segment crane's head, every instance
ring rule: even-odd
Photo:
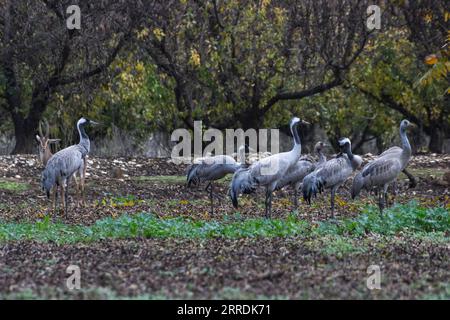
[[[95,125],[100,124],[94,121],[89,119],[88,119],[84,117],[82,117],[78,120],[77,125],[77,126],[84,125]]]
[[[403,119],[405,120],[402,120],[400,125],[400,129],[404,131],[409,127],[412,127],[413,125],[409,120]]]
[[[305,124],[306,125],[310,124],[310,123],[297,117],[294,117],[291,119],[290,126],[292,128],[297,125],[301,124]]]
[[[341,149],[345,149],[351,147],[351,142],[349,138],[345,137],[342,138],[338,140],[339,144],[339,145]]]
[[[323,150],[324,148],[330,146],[326,144],[321,141],[320,141],[316,143],[314,149],[315,150],[318,152],[319,151]]]

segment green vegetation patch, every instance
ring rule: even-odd
[[[192,299],[194,294],[188,290],[182,293],[176,294],[162,290],[155,292],[135,295],[125,296],[120,295],[114,290],[108,287],[91,287],[70,292],[68,292],[58,287],[43,286],[37,292],[29,288],[19,291],[6,294],[0,293],[0,299],[5,300],[32,300],[55,299],[72,299],[95,300],[156,300],[179,299]],[[287,300],[289,297],[278,295],[271,295],[269,296],[256,294],[239,288],[229,287],[224,287],[214,295],[213,299],[220,299],[273,300]]]
[[[420,207],[416,201],[412,201],[407,204],[401,205],[396,205],[386,210],[381,215],[377,206],[367,206],[358,217],[352,218],[344,219],[336,223],[330,222],[324,222],[319,224],[316,232],[320,234],[354,235],[359,236],[369,233],[374,233],[386,235],[392,235],[402,231],[421,234],[426,233],[444,233],[448,235],[450,228],[450,214],[449,210],[443,207],[426,208]]]
[[[434,238],[440,241],[448,241],[448,233],[450,229],[450,211],[442,207],[430,208],[419,207],[417,203],[413,201],[405,205],[398,205],[386,210],[381,216],[376,207],[371,206],[366,208],[361,215],[355,218],[350,218],[335,222],[331,221],[322,222],[317,225],[312,225],[294,215],[290,215],[283,219],[276,219],[254,218],[239,220],[230,219],[207,221],[196,221],[180,217],[162,219],[152,214],[144,213],[133,215],[125,214],[117,218],[110,217],[98,220],[95,224],[90,226],[76,225],[69,225],[59,222],[51,222],[49,215],[34,223],[0,222],[0,241],[30,240],[45,241],[53,241],[59,243],[88,242],[111,238],[131,238],[135,237],[158,238],[205,238],[224,237],[231,238],[254,237],[280,237],[299,236],[324,237],[331,236],[323,250],[329,253],[342,254],[364,250],[363,246],[356,245],[354,239],[369,233],[392,235],[401,231],[416,235],[423,238],[427,237]]]
[[[58,222],[53,223],[48,216],[34,223],[0,223],[0,241],[25,240],[52,241],[60,243],[86,242],[112,238],[120,238],[143,237],[151,238],[156,237],[164,238],[168,237],[183,238],[200,238],[223,237],[235,238],[244,237],[279,237],[299,235],[306,232],[308,224],[304,221],[298,220],[295,216],[291,216],[286,219],[274,219],[270,220],[262,218],[250,219],[239,221],[226,222],[214,221],[197,221],[181,218],[174,218],[162,219],[146,212],[134,215],[123,215],[118,218],[106,218],[99,220],[92,226],[68,225]]]
[[[27,183],[12,181],[8,180],[4,180],[0,179],[0,189],[3,190],[11,191],[16,192],[20,192],[28,190],[30,187],[31,186]]]

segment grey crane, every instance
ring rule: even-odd
[[[239,148],[238,152],[239,158],[239,163],[232,157],[228,155],[220,155],[204,158],[198,163],[192,165],[187,172],[187,186],[198,185],[203,182],[208,182],[205,190],[209,193],[211,210],[211,214],[214,214],[214,203],[213,199],[214,193],[214,186],[213,181],[219,180],[227,175],[235,172],[239,169],[246,166],[245,158],[245,154],[248,150],[248,146],[244,145]]]
[[[262,186],[266,188],[265,197],[265,215],[267,219],[271,216],[272,194],[281,178],[283,178],[290,168],[296,164],[300,157],[301,153],[301,143],[298,131],[298,126],[302,123],[307,124],[309,123],[294,116],[290,123],[290,129],[294,139],[294,145],[291,151],[275,154],[257,161],[247,168],[243,168],[235,172],[230,187],[230,196],[234,207],[238,208],[238,197],[240,193],[248,194],[254,192],[258,186]]]
[[[387,189],[390,183],[394,182],[407,165],[411,157],[411,147],[406,132],[407,128],[412,124],[407,120],[402,120],[400,124],[400,135],[402,144],[401,148],[396,146],[392,147],[385,151],[376,159],[365,165],[362,171],[355,176],[352,187],[352,197],[353,199],[357,197],[362,189],[367,189],[369,190],[374,187],[378,189],[378,202],[381,213],[387,204]]]
[[[315,144],[314,150],[318,155],[318,161],[314,162],[309,156],[305,157],[302,156],[288,171],[278,182],[277,185],[276,190],[282,189],[284,187],[290,185],[294,190],[294,205],[297,210],[298,206],[298,191],[300,188],[304,177],[311,172],[321,165],[326,162],[326,157],[323,152],[323,150],[327,145],[320,141]]]
[[[68,201],[68,192],[70,180],[75,173],[79,174],[81,178],[82,193],[84,193],[84,176],[83,171],[85,168],[85,158],[90,151],[90,141],[85,131],[85,125],[98,123],[83,117],[77,121],[77,127],[80,137],[80,141],[78,144],[67,147],[54,154],[49,160],[42,174],[41,184],[48,198],[50,198],[50,192],[54,188],[53,197],[54,208],[56,211],[57,201],[57,189],[60,187],[62,208],[67,217]]]
[[[337,190],[347,179],[353,172],[361,166],[362,162],[362,158],[357,155],[353,155],[351,148],[351,141],[347,138],[341,138],[339,141],[341,152],[336,158],[327,161],[303,179],[303,197],[310,205],[312,196],[316,196],[317,192],[321,192],[325,189],[331,189],[331,212],[334,219],[335,199],[335,195]]]
[[[61,141],[61,139],[49,139],[49,125],[48,121],[45,119],[39,123],[38,132],[39,134],[35,136],[39,144],[39,157],[41,162],[45,167],[48,161],[53,155],[50,148],[50,144],[53,144]],[[77,191],[78,193],[80,188],[84,188],[84,180],[87,167],[87,155],[84,160],[84,169],[81,173],[84,175],[82,177],[81,175],[79,180],[76,172],[73,177],[76,185]],[[42,122],[45,124],[45,134],[43,133],[42,126]],[[83,201],[84,204],[84,198]]]

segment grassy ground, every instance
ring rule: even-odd
[[[89,178],[88,206],[84,208],[72,207],[68,215],[47,212],[48,203],[38,186],[39,180],[33,172],[20,169],[17,173],[22,178],[0,178],[0,298],[5,299],[166,299],[170,298],[265,299],[339,299],[344,298],[367,299],[450,299],[450,195],[447,188],[433,184],[434,179],[443,177],[443,166],[432,168],[410,168],[420,183],[415,189],[407,189],[407,183],[401,179],[399,193],[394,200],[396,204],[380,215],[373,196],[365,195],[355,201],[350,200],[346,188],[340,189],[337,200],[337,220],[330,219],[328,194],[321,195],[311,206],[301,203],[298,212],[293,208],[291,192],[285,191],[275,193],[272,220],[262,218],[263,206],[260,195],[241,197],[239,210],[232,209],[226,195],[229,178],[217,183],[216,189],[225,199],[215,200],[216,208],[214,215],[210,215],[207,194],[201,189],[186,189],[183,173],[160,175],[177,171],[163,162],[152,172],[151,163],[146,163],[147,175],[142,175],[142,169],[129,170],[130,177],[118,180],[95,174]],[[74,264],[81,269],[81,290],[68,290],[65,285],[68,275],[65,268]],[[366,284],[369,265],[379,265],[381,272],[381,290],[369,290]]]

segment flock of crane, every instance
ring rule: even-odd
[[[196,185],[202,182],[207,182],[206,190],[209,192],[212,214],[214,209],[213,200],[213,181],[220,179],[233,172],[232,179],[228,193],[234,207],[238,208],[238,198],[240,194],[252,194],[259,187],[265,188],[265,217],[271,217],[272,197],[274,191],[291,185],[294,190],[294,205],[298,206],[297,192],[301,189],[305,201],[310,204],[313,197],[327,189],[331,189],[331,212],[334,219],[335,196],[338,189],[354,172],[359,169],[363,161],[361,157],[352,153],[351,142],[348,138],[339,138],[340,153],[334,158],[327,161],[323,153],[324,143],[318,142],[315,146],[315,151],[318,155],[318,159],[315,163],[310,157],[301,157],[301,142],[298,130],[299,125],[308,123],[296,117],[291,120],[290,125],[291,132],[294,138],[294,144],[291,151],[272,155],[248,165],[245,160],[245,146],[239,147],[239,163],[229,156],[219,155],[202,159],[199,163],[192,165],[187,174],[188,185]],[[402,147],[393,147],[385,151],[377,158],[366,165],[354,178],[351,193],[353,199],[357,197],[362,189],[371,190],[376,189],[379,198],[378,202],[381,213],[387,203],[387,188],[405,168],[411,156],[411,148],[405,131],[412,124],[407,120],[402,120],[400,126],[400,132]]]
[[[214,195],[214,182],[229,174],[233,174],[228,193],[234,207],[238,208],[238,197],[242,194],[252,194],[260,187],[265,188],[265,215],[268,219],[271,215],[273,192],[289,186],[294,189],[294,206],[298,206],[298,191],[302,190],[303,198],[309,205],[313,197],[327,189],[331,191],[331,212],[334,219],[335,196],[338,189],[353,173],[360,168],[363,161],[361,157],[352,153],[351,142],[348,138],[339,138],[340,153],[334,158],[327,161],[322,149],[328,146],[321,142],[316,143],[314,151],[318,156],[317,161],[301,155],[301,142],[298,127],[307,122],[295,117],[290,121],[290,129],[295,142],[291,151],[271,155],[248,164],[246,160],[247,146],[241,146],[238,151],[239,162],[229,155],[209,156],[201,159],[190,167],[187,173],[187,186],[196,185],[207,182],[206,190],[210,196],[211,213],[214,212]],[[85,126],[99,124],[83,117],[76,122],[80,138],[79,143],[65,148],[54,154],[50,152],[49,144],[60,140],[48,138],[48,122],[46,135],[42,134],[41,126],[36,137],[40,145],[40,157],[45,166],[41,179],[41,185],[48,198],[52,198],[53,207],[56,211],[59,191],[63,210],[67,215],[69,186],[73,177],[78,195],[77,205],[85,204],[85,181],[88,155],[90,151],[90,140],[85,130]],[[411,148],[405,131],[412,124],[407,120],[401,120],[400,127],[401,147],[392,147],[381,154],[374,160],[370,162],[354,177],[351,193],[353,199],[358,196],[362,189],[377,191],[379,208],[381,212],[387,204],[387,188],[405,168],[411,158]]]

